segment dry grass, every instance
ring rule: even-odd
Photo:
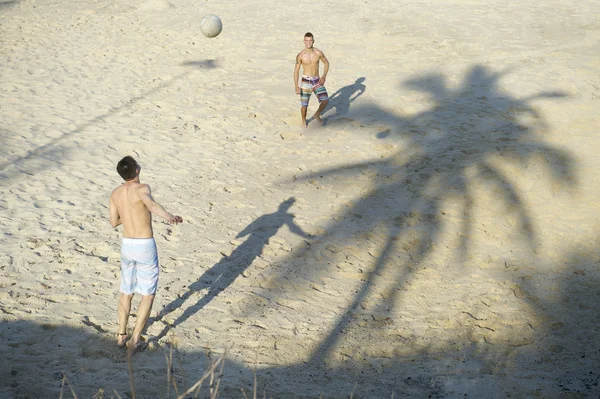
[[[223,374],[226,352],[222,354],[219,358],[211,362],[210,366],[198,380],[190,387],[184,391],[180,390],[173,373],[173,345],[170,345],[168,353],[164,353],[167,365],[167,391],[166,398],[171,398],[171,387],[176,399],[199,398],[201,393],[208,391],[208,398],[215,399],[219,398],[219,389],[221,385],[221,378]],[[63,374],[59,399],[63,399],[65,389],[69,389],[74,399],[79,399],[65,372]],[[127,356],[127,360],[131,387],[131,398],[136,399],[136,395],[131,356]],[[254,382],[253,386],[252,399],[258,399],[257,392],[257,376],[254,372]],[[105,399],[104,389],[100,389],[93,397],[93,399]],[[115,390],[109,399],[123,399]],[[250,399],[244,389],[240,389],[244,399]],[[355,386],[349,397],[349,399],[354,399],[354,392]],[[263,395],[263,399],[267,399],[266,392]],[[394,399],[394,393],[390,398]],[[203,386],[206,390],[202,391]]]
[[[224,353],[218,358],[212,362],[210,366],[198,380],[192,386],[185,390],[181,390],[176,381],[173,374],[173,345],[165,355],[167,366],[167,398],[171,398],[171,387],[176,399],[193,398],[198,398],[202,391],[203,386],[208,392],[208,398],[213,399],[218,399],[222,373],[224,366],[226,353]],[[65,372],[63,374],[59,399],[63,399],[65,389],[69,389],[74,398],[79,399]],[[127,361],[128,365],[131,389],[131,398],[136,399],[136,394],[131,356],[127,356]],[[92,397],[95,399],[104,399],[105,395],[102,388]],[[114,391],[110,398],[113,399],[122,399],[118,392]],[[255,374],[254,385],[253,399],[257,399],[256,378]],[[243,397],[248,399],[246,393],[242,390]]]

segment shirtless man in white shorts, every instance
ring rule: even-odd
[[[121,283],[120,290],[122,294],[119,301],[118,310],[119,331],[117,337],[117,346],[122,347],[127,346],[129,355],[133,354],[139,347],[141,334],[149,316],[157,287],[159,271],[157,248],[153,236],[152,219],[151,214],[162,217],[172,224],[182,223],[183,219],[168,212],[152,198],[150,186],[140,183],[139,176],[141,169],[138,163],[131,156],[125,156],[117,165],[118,174],[126,181],[113,191],[110,198],[110,222],[113,227],[123,224],[123,233],[121,253]],[[133,297],[136,292],[143,295],[137,310],[137,320],[130,340],[128,340],[127,325]]]

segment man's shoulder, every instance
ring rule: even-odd
[[[132,189],[136,191],[140,191],[144,192],[146,191],[150,191],[150,187],[148,184],[136,183],[131,183],[128,185],[130,190],[131,189]],[[111,194],[111,197],[115,197],[119,196],[121,192],[126,189],[126,185],[120,185],[113,190]]]
[[[111,193],[111,197],[113,197],[117,196],[120,191],[122,191],[123,186],[121,185],[120,185],[113,189],[113,191]]]
[[[136,191],[140,191],[144,192],[148,191],[148,192],[150,191],[150,187],[148,184],[138,183],[137,183],[135,187]]]
[[[151,196],[150,186],[148,184],[136,183],[131,187],[132,193],[133,195],[128,199],[131,201],[142,201],[143,203],[145,197],[147,196]]]

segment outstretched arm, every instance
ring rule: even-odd
[[[364,86],[361,85],[358,92],[350,96],[352,97],[349,100],[349,102],[353,102],[357,98],[365,92],[365,90]]]
[[[150,187],[147,185],[143,185],[140,189],[139,195],[141,200],[152,214],[159,216],[167,220],[171,224],[175,224],[180,223],[184,220],[179,216],[173,215],[165,210],[165,209],[152,198],[151,193]]]
[[[294,80],[295,90],[296,94],[300,94],[300,88],[298,84],[299,78],[299,71],[301,63],[300,56],[300,54],[298,54],[296,58],[296,62],[294,72]]]
[[[288,216],[290,217],[286,218],[286,223],[291,232],[296,234],[304,238],[313,238],[314,236],[303,231],[300,226],[297,225],[293,220],[294,215],[290,215]]]

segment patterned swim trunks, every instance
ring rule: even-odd
[[[312,92],[314,92],[318,98],[319,104],[323,101],[328,100],[328,94],[324,86],[319,83],[319,76],[311,77],[303,75],[302,80],[300,87],[301,91],[300,95],[301,97],[301,106],[305,107],[308,106],[309,100]]]
[[[139,293],[143,295],[154,295],[157,289],[159,270],[157,247],[153,238],[144,238],[140,239],[128,238],[122,238],[121,257],[121,285],[120,289],[122,293],[127,294]]]

